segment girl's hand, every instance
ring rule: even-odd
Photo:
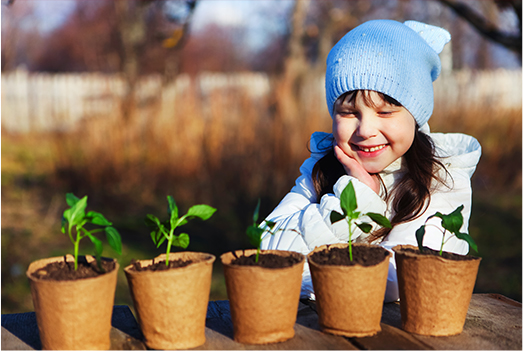
[[[379,180],[377,176],[373,174],[368,173],[359,162],[355,159],[349,156],[337,145],[335,145],[334,150],[336,157],[343,166],[347,174],[356,178],[368,186],[379,195],[380,185]]]

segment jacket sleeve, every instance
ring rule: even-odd
[[[301,168],[302,175],[296,180],[296,184],[267,218],[267,219],[276,223],[273,231],[275,235],[265,232],[262,237],[262,249],[272,249],[296,251],[306,255],[316,247],[326,244],[347,242],[349,238],[348,227],[346,221],[340,221],[334,224],[330,223],[330,214],[333,209],[341,213],[339,196],[347,184],[352,180],[358,201],[358,209],[364,212],[375,212],[384,214],[387,205],[375,192],[355,178],[348,176],[342,176],[334,186],[334,194],[327,194],[322,197],[319,203],[316,202],[316,194],[312,185],[311,171],[316,160],[311,158],[304,163]],[[302,285],[302,296],[313,297],[312,284],[308,265],[306,264],[304,269]],[[366,235],[357,228],[352,239],[359,242]]]

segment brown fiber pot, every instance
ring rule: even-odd
[[[113,271],[96,277],[69,281],[57,281],[38,279],[31,276],[32,273],[50,263],[64,260],[63,256],[43,259],[31,263],[26,273],[30,283],[31,291],[40,337],[42,349],[82,350],[91,349],[109,349],[111,345],[110,336],[112,314],[119,266],[115,259],[116,266]],[[74,261],[73,255],[67,255],[65,259],[69,262]],[[86,256],[88,262],[95,259],[91,256]]]
[[[216,256],[207,253],[191,252],[179,252],[169,254],[169,260],[181,259],[186,260],[190,259],[194,262],[186,266],[162,271],[134,271],[131,264],[124,269],[133,301],[138,320],[147,346],[154,349],[185,349],[199,346],[205,343],[205,323],[209,298],[212,276],[212,266]],[[140,264],[144,267],[153,264],[153,260],[140,260]],[[165,260],[165,253],[153,259],[156,262]]]
[[[383,250],[388,254],[383,261],[373,266],[367,266],[355,265],[351,266],[333,265],[320,265],[311,260],[311,256],[316,252],[333,248],[346,248],[349,244],[333,244],[318,246],[307,256],[311,273],[312,280],[315,293],[320,327],[322,331],[332,334],[353,337],[371,336],[381,331],[380,323],[386,287],[390,256],[390,252],[380,246],[360,244],[353,244],[353,248],[357,246],[370,246],[376,250]]]
[[[305,260],[305,256],[296,252],[275,250],[262,250],[261,253],[270,253],[283,256],[300,255],[302,260],[291,267],[281,268],[266,268],[258,266],[245,266],[230,264],[235,257],[231,251],[220,256],[224,269],[224,273],[234,332],[234,340],[241,343],[250,344],[265,344],[286,341],[295,335],[294,326],[296,320],[301,288],[302,274]],[[242,255],[249,256],[257,251],[253,249],[234,251],[237,257]]]
[[[469,260],[463,260],[459,261],[431,255],[421,255],[417,247],[410,245],[400,245],[393,248],[396,260],[402,324],[403,329],[409,332],[422,335],[437,336],[448,336],[462,333],[481,258],[473,257]],[[415,249],[418,253],[405,252],[406,248]]]

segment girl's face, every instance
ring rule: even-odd
[[[378,173],[400,157],[410,148],[414,139],[416,124],[415,119],[405,108],[383,100],[377,92],[371,91],[361,91],[343,95],[336,102],[334,107],[333,134],[338,145],[348,156],[357,160],[368,173]]]

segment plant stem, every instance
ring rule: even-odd
[[[167,244],[166,259],[166,266],[170,265],[169,264],[169,255],[172,243],[172,237],[168,240]]]
[[[257,249],[255,260],[255,263],[258,263],[259,256],[260,250],[259,246]]]
[[[443,231],[442,241],[439,253],[440,256],[442,256],[443,249],[445,237],[446,230]]]
[[[167,238],[167,242],[166,259],[166,266],[170,265],[169,264],[169,256],[174,236],[174,228],[171,228],[169,235]]]
[[[348,220],[349,234],[349,255],[351,263],[353,259],[352,252],[352,239],[351,241],[352,235],[352,221],[350,220]]]
[[[78,257],[79,247],[78,232],[77,234],[77,241],[74,242],[74,266],[76,272],[78,265]]]

